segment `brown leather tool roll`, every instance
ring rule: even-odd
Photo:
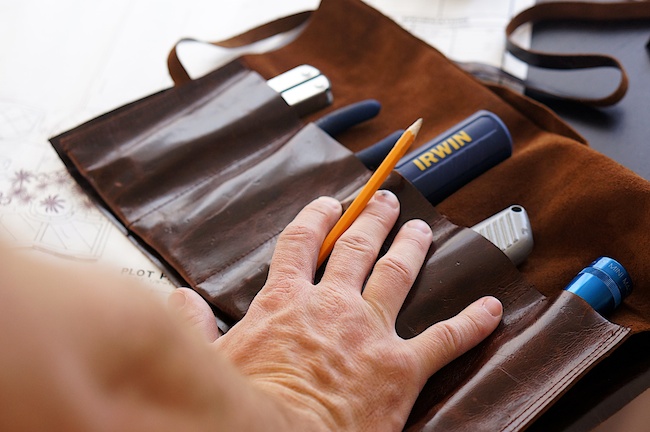
[[[600,255],[609,255],[622,262],[634,278],[636,291],[610,319],[637,332],[650,330],[650,295],[645,288],[650,282],[650,262],[642,257],[650,256],[650,232],[647,228],[650,211],[650,184],[629,170],[590,148],[584,139],[547,108],[533,100],[497,85],[485,86],[444,57],[438,51],[412,36],[396,24],[361,2],[353,0],[324,0],[298,39],[278,50],[264,54],[243,56],[244,63],[268,78],[303,62],[316,66],[330,78],[335,96],[334,104],[326,111],[311,115],[307,120],[361,99],[373,97],[382,102],[382,110],[377,119],[339,135],[337,141],[355,151],[377,141],[420,115],[425,120],[416,144],[423,144],[481,108],[492,111],[502,119],[510,131],[514,144],[513,156],[482,175],[459,190],[436,207],[440,212],[460,226],[471,226],[514,203],[522,204],[528,211],[536,241],[533,253],[520,269],[545,296],[557,296],[571,278],[587,264]]]
[[[216,314],[227,324],[237,323],[264,282],[276,236],[306,203],[323,194],[346,200],[370,175],[353,154],[422,116],[425,120],[417,141],[423,144],[481,108],[492,111],[506,123],[514,140],[513,156],[479,177],[434,208],[405,180],[394,173],[384,185],[398,195],[403,209],[395,229],[411,218],[423,218],[433,227],[435,243],[398,317],[397,330],[402,337],[411,338],[433,323],[451,317],[481,295],[496,295],[504,304],[503,322],[491,337],[429,379],[412,412],[406,430],[523,430],[631,333],[650,329],[650,230],[646,229],[650,210],[650,188],[645,181],[592,149],[573,131],[545,107],[499,86],[486,87],[437,52],[373,9],[356,0],[323,0],[298,38],[277,51],[246,56],[196,80],[173,72],[182,84],[120,108],[50,140],[73,174],[134,241],[178,279],[196,289],[214,306]],[[317,67],[330,79],[335,97],[331,110],[368,97],[381,101],[383,109],[378,118],[332,138],[310,122],[327,110],[301,120],[263,81],[305,62]],[[610,255],[624,264],[634,279],[636,290],[607,321],[580,299],[562,290],[577,272],[599,255]],[[512,204],[524,205],[530,217],[536,247],[519,270],[493,244],[467,228]],[[180,70],[175,56],[170,56],[172,72]]]

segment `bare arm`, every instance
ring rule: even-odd
[[[5,251],[0,251],[0,430],[40,431],[47,430],[78,431],[216,431],[253,430],[265,422],[280,431],[284,421],[274,400],[252,388],[246,379],[225,359],[171,314],[161,299],[138,287],[126,285],[124,280],[78,271],[73,272],[24,259]]]
[[[435,371],[482,340],[499,324],[502,306],[492,298],[480,299],[455,318],[435,325],[415,338],[404,340],[395,334],[394,320],[431,244],[431,231],[420,221],[409,222],[400,232],[389,252],[374,265],[376,254],[399,213],[399,204],[391,193],[380,193],[336,245],[321,283],[312,284],[319,245],[340,214],[340,204],[330,199],[319,199],[307,206],[280,236],[267,284],[255,299],[244,319],[219,339],[208,309],[189,292],[175,292],[176,299],[189,299],[179,308],[181,320],[143,290],[125,286],[123,282],[38,265],[4,252],[0,277],[0,401],[0,429],[5,430],[300,430],[400,430],[423,383]],[[202,328],[200,334],[187,325]],[[364,292],[360,290],[369,273]]]

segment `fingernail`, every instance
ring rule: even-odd
[[[390,205],[391,207],[396,208],[399,206],[399,202],[396,196],[391,192],[387,190],[380,190],[375,193],[374,197],[377,201],[385,203]]]
[[[178,310],[182,309],[186,302],[186,298],[185,294],[181,291],[176,290],[172,292],[168,298],[168,304],[173,308],[177,310]]]
[[[417,230],[427,235],[432,233],[430,226],[424,221],[419,219],[415,219],[407,222],[408,223],[404,224],[410,228]]]
[[[499,317],[502,313],[502,305],[500,301],[494,297],[489,296],[483,299],[482,306],[494,317]]]
[[[317,200],[335,209],[339,210],[341,206],[340,202],[334,198],[332,197],[326,196],[322,196],[317,199]]]

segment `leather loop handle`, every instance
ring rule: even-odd
[[[506,48],[511,54],[531,66],[543,68],[563,70],[584,69],[603,67],[613,67],[620,71],[620,80],[616,89],[611,93],[603,97],[593,98],[558,94],[558,92],[542,88],[526,80],[525,87],[531,92],[549,97],[571,101],[593,106],[607,106],[615,104],[623,98],[628,88],[628,77],[622,64],[614,57],[598,54],[572,54],[546,53],[533,50],[527,50],[514,42],[512,36],[517,29],[524,24],[545,21],[573,20],[577,21],[596,22],[650,19],[650,1],[627,1],[623,2],[597,3],[591,2],[555,2],[541,3],[523,11],[514,17],[506,28]]]
[[[213,42],[207,42],[201,41],[191,38],[184,38],[178,41],[170,51],[167,61],[169,73],[176,86],[192,80],[184,66],[182,64],[178,56],[177,49],[180,43],[190,41],[201,42],[224,48],[240,48],[263,40],[276,35],[296,29],[307,21],[312,16],[312,11],[306,11],[280,18],[252,29],[244,33],[225,40]]]

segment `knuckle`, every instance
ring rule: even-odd
[[[479,316],[475,315],[464,315],[464,319],[461,320],[461,326],[466,339],[469,340],[474,340],[479,336],[485,333],[484,328],[482,321]]]
[[[475,339],[479,337],[486,337],[487,333],[485,322],[482,320],[480,315],[471,314],[473,315],[466,315],[465,319],[463,320],[465,333],[467,334],[467,338]]]
[[[308,261],[298,261],[293,257],[279,252],[274,255],[273,260],[270,264],[267,276],[267,282],[265,287],[267,291],[277,291],[279,292],[288,291],[292,285],[300,283],[303,279],[301,275]]]
[[[486,335],[481,322],[471,316],[461,315],[453,319],[441,322],[436,325],[437,329],[436,333],[439,341],[445,350],[448,356],[447,360],[450,361],[463,353],[473,346]]]
[[[407,243],[409,247],[415,250],[427,251],[431,244],[430,238],[424,235],[420,235],[418,232],[417,235],[409,233],[411,234],[402,240]]]
[[[197,311],[194,310],[186,314],[184,318],[186,323],[188,324],[192,327],[201,327],[206,322],[205,317],[206,316],[202,314]]]
[[[374,314],[374,316],[382,326],[388,329],[393,325],[393,322],[391,314],[387,309],[383,302],[380,298],[372,297],[365,299],[370,311]]]
[[[449,322],[440,322],[438,326],[436,334],[439,341],[442,346],[444,352],[446,352],[449,359],[455,357],[456,355],[462,349],[464,339],[462,330],[458,326],[454,325]]]
[[[367,210],[374,220],[378,221],[381,225],[391,223],[394,223],[393,218],[399,214],[399,209],[393,207],[389,205],[383,205],[381,206],[369,206]]]
[[[400,256],[392,255],[385,255],[376,263],[375,270],[395,283],[404,284],[411,284],[413,279],[413,269],[409,262]]]
[[[297,241],[304,242],[316,242],[316,232],[311,228],[307,225],[300,223],[291,223],[282,231],[279,237],[278,241],[287,242]]]
[[[284,308],[291,299],[296,294],[295,283],[295,279],[289,274],[282,273],[276,275],[268,280],[267,283],[260,292],[254,298],[250,306],[268,311],[275,311]]]
[[[336,246],[339,250],[339,251],[363,255],[361,257],[374,259],[376,256],[375,246],[368,236],[360,232],[351,232],[345,234],[337,241]]]

